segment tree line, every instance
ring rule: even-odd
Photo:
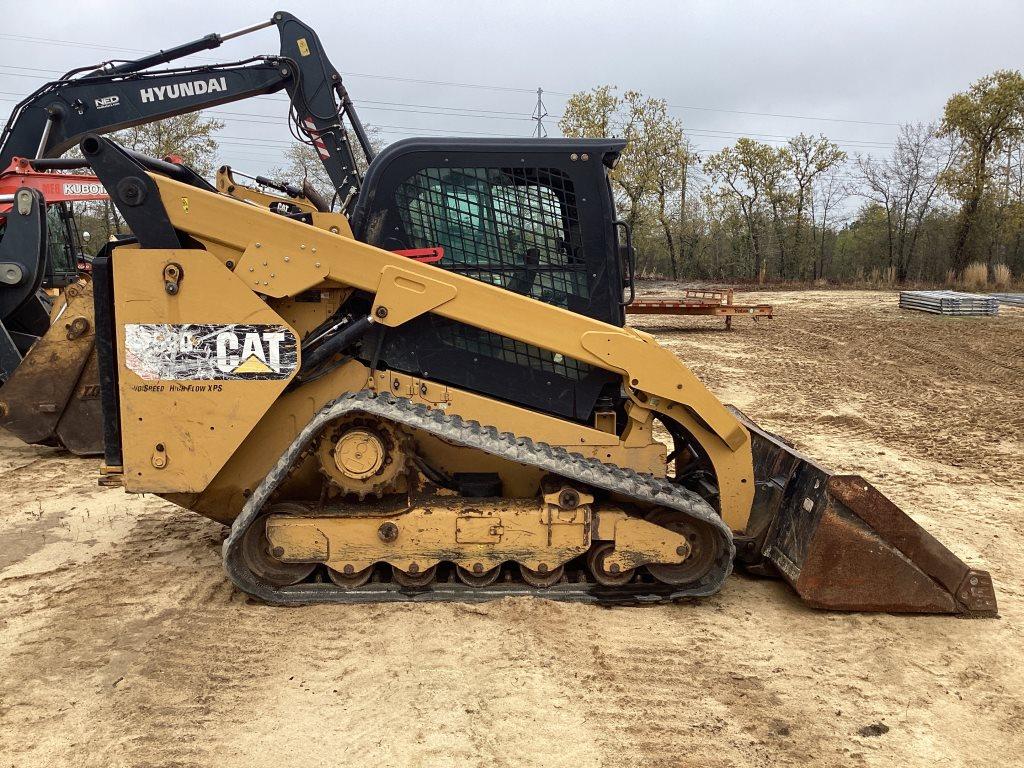
[[[941,118],[934,123],[900,125],[892,151],[886,156],[850,155],[827,137],[800,134],[779,145],[744,137],[715,153],[697,152],[681,121],[670,114],[665,100],[604,86],[571,95],[559,124],[564,135],[576,137],[618,136],[628,142],[611,177],[621,213],[633,229],[640,273],[646,276],[748,282],[803,281],[902,283],[1008,282],[1011,275],[1024,276],[1024,77],[1017,71],[997,71],[949,98]]]
[[[756,283],[799,281],[902,283],[1006,282],[1024,278],[1024,77],[1017,71],[996,71],[948,98],[942,116],[933,123],[901,125],[888,156],[850,155],[826,136],[799,134],[778,145],[745,137],[715,153],[700,153],[664,100],[606,85],[571,95],[559,123],[563,135],[574,137],[622,137],[627,144],[611,176],[620,213],[633,229],[641,276]],[[221,122],[196,113],[120,131],[113,136],[127,147],[155,156],[178,155],[205,176],[213,172]],[[308,145],[294,143],[271,175],[294,182],[305,178],[330,197],[333,188],[315,152]],[[109,233],[124,230],[112,205],[79,206],[81,227],[92,231],[91,251],[101,246]]]

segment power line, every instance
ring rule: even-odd
[[[784,135],[746,131],[731,131],[727,129],[709,128],[685,127],[684,132],[691,135],[710,138],[757,137],[769,141],[788,141],[790,137]],[[258,113],[226,111],[219,107],[214,107],[203,111],[218,117],[225,115],[228,122],[235,122],[257,124],[275,124],[279,121],[275,116]],[[492,119],[486,115],[476,115],[468,112],[438,111],[367,106],[366,111],[383,111],[451,117],[482,118]],[[838,145],[868,148],[889,148],[896,145],[891,142],[881,142],[866,140],[832,139]],[[440,131],[446,133],[495,136],[507,135],[498,133],[423,127],[406,127],[413,131]],[[528,117],[521,116],[495,119],[522,121],[529,121],[537,119]],[[402,102],[375,102],[368,101],[360,103],[370,104],[383,103],[404,105]],[[276,102],[287,103],[288,99],[263,97]],[[458,108],[436,106],[436,110],[453,110]],[[4,95],[17,95],[13,92],[0,91]],[[411,107],[416,106],[430,107],[436,105],[419,105],[407,104]],[[17,100],[0,98],[4,102],[14,102]],[[259,119],[240,119],[238,118],[261,118]]]
[[[900,124],[894,122],[840,118],[825,116],[798,115],[691,105],[681,105],[669,104],[672,109],[714,112],[776,118],[872,125],[893,127]],[[484,90],[499,92],[534,93],[534,89],[491,84],[471,83],[411,78],[403,76],[356,72],[349,72],[344,76],[428,85]],[[147,50],[79,41],[75,41],[2,33],[0,39],[41,44],[48,44],[132,53],[151,53]],[[548,90],[547,94],[566,97],[572,96],[571,92]],[[207,61],[217,61],[209,57],[195,57]]]
[[[900,123],[890,122],[861,120],[814,116],[806,116],[750,111],[694,106],[669,104],[668,107],[675,109],[717,112],[753,116],[757,116],[803,120],[834,122],[893,127],[899,127]]]

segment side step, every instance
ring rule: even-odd
[[[757,493],[746,540],[737,538],[737,561],[754,573],[777,570],[806,603],[814,607],[836,610],[960,614],[980,617],[997,615],[997,603],[990,573],[972,569],[861,476],[834,474],[791,448],[779,438],[763,430],[735,408],[729,408],[751,432]]]

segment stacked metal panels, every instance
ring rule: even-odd
[[[991,296],[946,290],[934,291],[900,291],[900,308],[946,315],[961,316],[985,316],[997,315],[999,310],[999,300]]]
[[[1002,304],[1024,307],[1024,294],[1020,293],[995,293],[990,295]]]

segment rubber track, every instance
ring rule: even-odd
[[[328,404],[310,421],[255,490],[234,522],[223,547],[225,569],[236,586],[250,595],[272,604],[351,603],[402,601],[456,601],[477,602],[511,596],[539,596],[557,600],[610,604],[645,604],[708,596],[718,591],[730,573],[735,552],[731,532],[714,510],[698,495],[667,480],[606,463],[490,427],[385,393],[379,394],[366,390],[342,396]],[[636,582],[619,587],[603,587],[594,583],[562,583],[542,590],[516,581],[479,588],[457,583],[435,583],[423,588],[408,589],[394,583],[369,583],[359,588],[343,589],[331,583],[302,583],[287,587],[270,587],[257,580],[240,556],[242,537],[278,486],[284,482],[304,452],[329,422],[351,413],[364,413],[431,434],[452,443],[478,450],[521,464],[532,466],[582,484],[644,502],[675,509],[712,525],[722,538],[719,560],[703,579],[684,588],[661,584]]]

